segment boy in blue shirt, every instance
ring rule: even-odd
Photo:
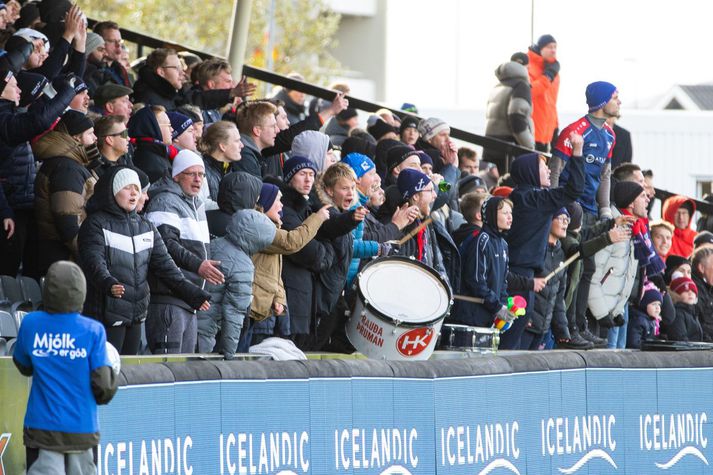
[[[99,442],[99,430],[97,416],[97,404],[107,404],[116,393],[116,376],[107,355],[105,329],[101,323],[80,315],[86,294],[86,280],[81,270],[74,262],[58,261],[49,267],[43,291],[44,310],[30,313],[22,321],[13,356],[14,363],[23,375],[33,377],[24,423],[24,443],[26,447],[28,475],[58,473],[80,475],[96,473],[92,450]]]

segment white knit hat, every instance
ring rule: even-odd
[[[137,190],[141,190],[141,186],[139,177],[137,173],[133,170],[129,168],[123,168],[115,174],[112,184],[112,191],[114,196],[121,190],[125,187],[129,185],[135,185],[137,188]]]
[[[205,168],[203,160],[199,155],[192,151],[187,149],[182,149],[176,156],[173,161],[172,172],[172,177],[175,177],[187,169],[194,166],[199,165],[204,168]]]
[[[417,129],[425,141],[429,141],[429,140],[443,131],[446,130],[450,131],[450,127],[441,119],[432,117],[430,118],[421,120],[418,125]]]

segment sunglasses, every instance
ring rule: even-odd
[[[111,134],[106,135],[109,136],[117,136],[125,139],[129,138],[129,136],[128,129],[124,129],[123,131]]]

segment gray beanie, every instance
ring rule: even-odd
[[[114,196],[121,190],[125,187],[129,185],[135,185],[139,191],[142,189],[139,177],[137,173],[133,170],[129,168],[123,168],[116,173],[113,179],[112,186],[112,193]]]
[[[58,261],[50,266],[46,274],[44,287],[42,293],[44,310],[49,313],[57,314],[68,313],[80,313],[83,307],[86,295],[86,282],[84,274],[78,265],[70,261]]]
[[[103,37],[93,32],[87,32],[86,43],[86,54],[88,55],[95,51],[96,49],[105,44]]]
[[[421,120],[418,126],[418,130],[421,135],[425,141],[428,141],[441,132],[445,130],[451,131],[449,127],[446,122],[441,119],[431,117],[431,118]]]

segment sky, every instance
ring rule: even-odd
[[[584,90],[589,82],[600,80],[612,81],[619,89],[623,108],[646,108],[677,84],[695,84],[713,81],[712,48],[713,44],[712,1],[679,0],[672,2],[632,0],[604,0],[592,1],[568,0],[441,0],[435,4],[432,0],[388,0],[387,69],[386,103],[416,102],[423,107],[484,109],[488,95],[496,81],[493,72],[497,65],[508,60],[514,51],[525,51],[531,43],[531,7],[534,2],[534,37],[547,33],[557,38],[561,80],[559,99],[559,112],[576,112],[585,110]],[[404,47],[404,38],[410,38],[409,46]]]

